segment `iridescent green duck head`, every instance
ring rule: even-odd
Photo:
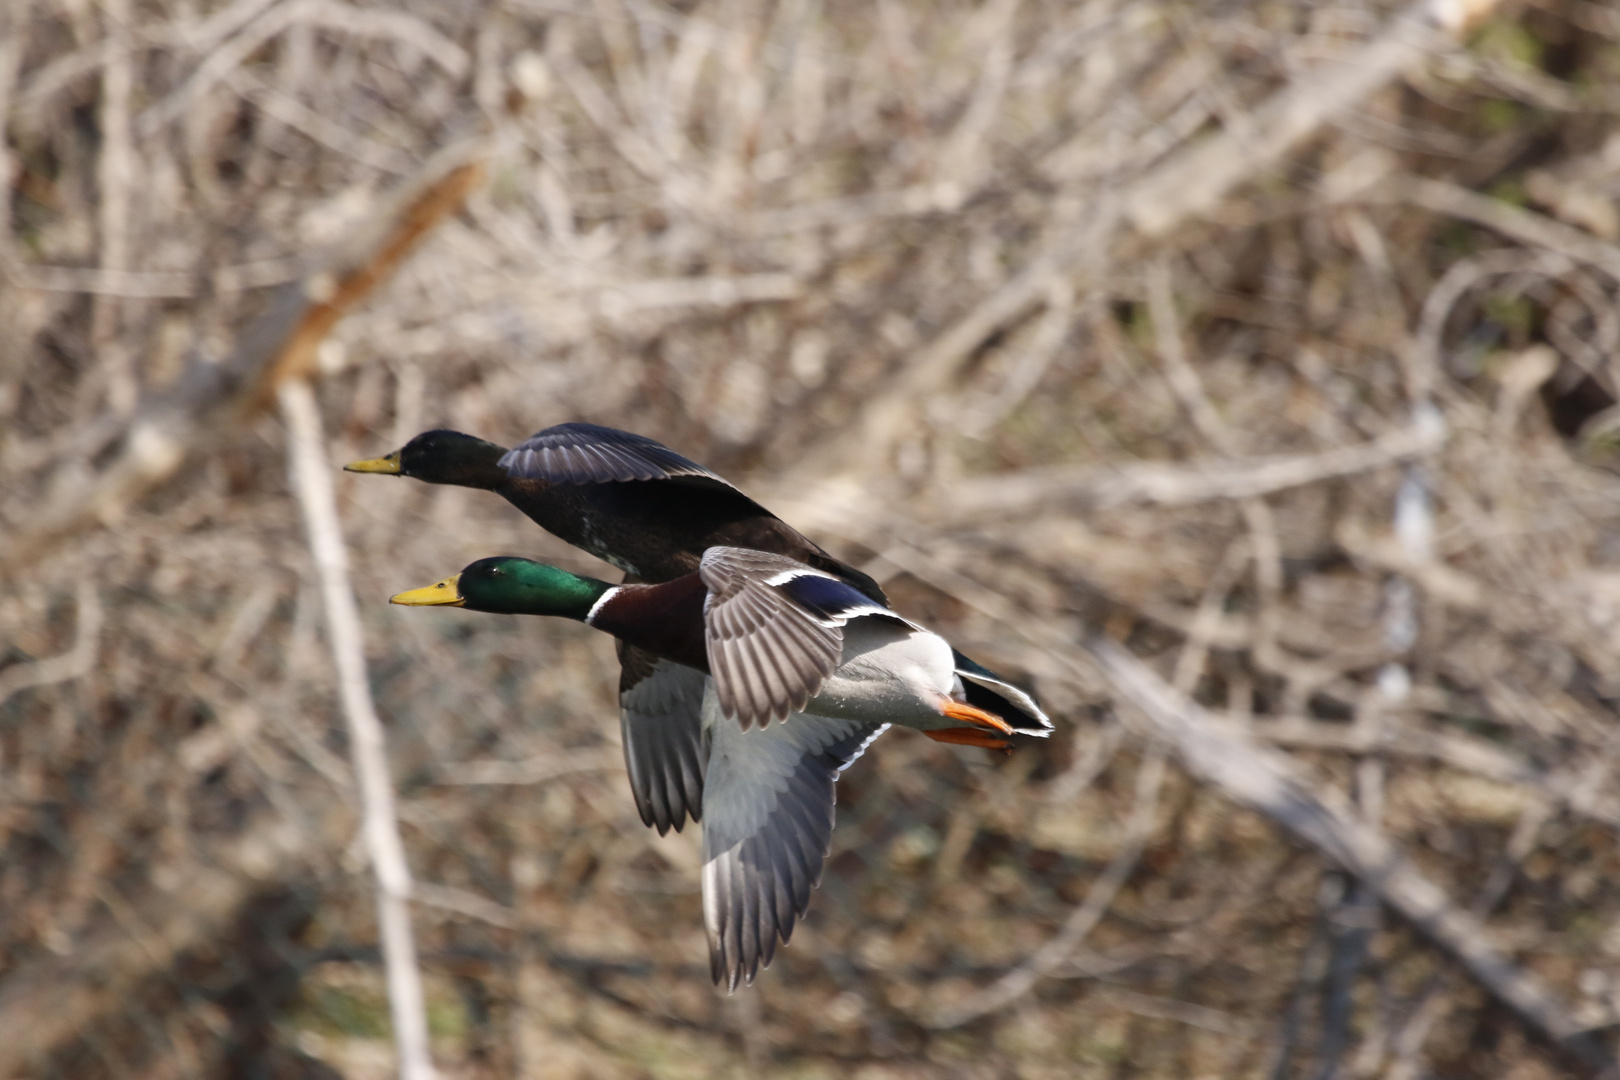
[[[483,558],[468,565],[461,572],[435,584],[392,596],[390,603],[412,606],[455,606],[481,612],[554,616],[584,621],[602,595],[613,587],[609,583],[573,574],[553,566],[518,557]]]

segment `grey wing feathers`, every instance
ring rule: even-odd
[[[796,713],[789,723],[746,731],[724,720],[714,723],[704,799],[703,905],[714,981],[733,991],[740,982],[749,982],[773,959],[778,941],[786,945],[820,878],[834,823],[835,782],[839,774],[888,726]],[[709,695],[704,709],[718,709],[717,697]]]
[[[643,822],[664,834],[671,828],[681,830],[687,817],[700,821],[707,750],[700,714],[707,677],[700,671],[662,659],[621,643],[619,651],[622,666],[620,687],[621,729],[626,766],[635,802]]]
[[[771,578],[782,574],[832,577],[786,557],[747,549],[714,546],[705,552],[699,569],[709,593],[705,605],[706,650],[722,709],[745,729],[756,723],[762,726],[804,707],[838,665],[842,650],[842,620],[807,610],[771,584]]]
[[[573,422],[546,428],[507,452],[498,463],[512,477],[545,480],[552,483],[581,484],[674,479],[684,477],[700,477],[733,489],[732,485],[708,470],[650,438],[599,425]]]

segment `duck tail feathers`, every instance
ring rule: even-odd
[[[1019,734],[1036,737],[1048,737],[1053,729],[1053,724],[1032,697],[954,649],[956,673],[962,680],[968,703],[999,715]]]

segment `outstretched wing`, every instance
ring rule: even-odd
[[[772,961],[778,941],[786,945],[796,922],[807,910],[811,890],[819,883],[834,823],[835,780],[889,726],[799,713],[788,723],[745,731],[718,714],[718,697],[710,692],[703,703],[711,741],[704,797],[703,904],[714,981],[732,991]]]
[[[511,477],[543,480],[557,484],[578,484],[699,478],[736,490],[732,484],[653,439],[609,427],[573,421],[544,429],[505,453],[498,463]]]
[[[893,615],[844,582],[782,555],[748,549],[715,546],[704,552],[699,570],[708,592],[704,612],[707,655],[722,710],[746,729],[755,723],[762,725],[804,708],[839,663],[843,643],[842,625],[859,614]]]
[[[701,707],[707,678],[701,671],[662,659],[620,641],[621,678],[620,683],[621,731],[627,772],[638,811],[644,823],[664,834],[671,828],[681,831],[687,816],[700,821],[707,750],[701,727]]]

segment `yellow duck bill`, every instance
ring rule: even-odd
[[[408,606],[463,606],[465,601],[460,592],[459,585],[460,573],[432,585],[396,594],[390,598],[390,603]]]
[[[343,467],[345,472],[366,473],[398,475],[402,472],[401,453],[397,451],[381,457],[356,461],[347,464]]]

